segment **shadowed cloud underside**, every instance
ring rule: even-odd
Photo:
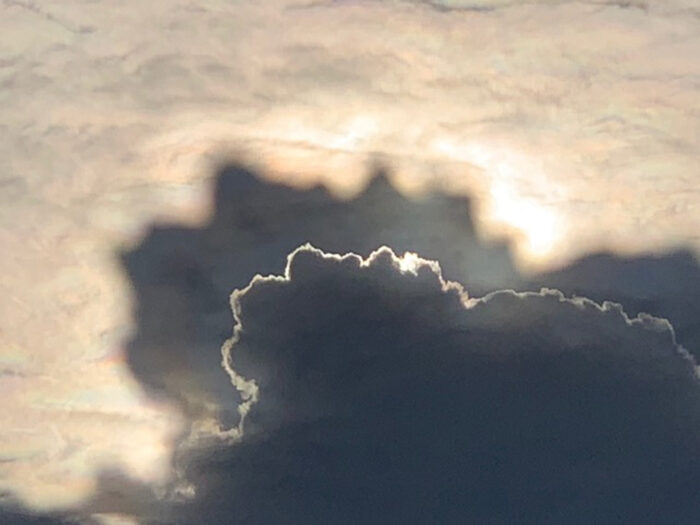
[[[559,270],[530,276],[521,275],[512,260],[508,244],[480,240],[473,224],[471,200],[435,191],[418,197],[408,198],[393,188],[387,173],[376,173],[365,190],[352,199],[340,202],[321,186],[304,190],[266,181],[258,174],[236,163],[222,167],[215,178],[213,214],[200,229],[166,224],[155,226],[137,247],[121,255],[135,292],[137,329],[128,346],[128,362],[135,376],[151,391],[179,401],[190,417],[217,417],[230,424],[235,420],[238,400],[219,365],[221,344],[230,334],[230,311],[227,299],[232,289],[244,287],[255,274],[282,273],[286,255],[306,241],[333,253],[353,252],[366,256],[383,244],[399,253],[412,252],[439,262],[446,279],[458,281],[475,297],[506,288],[535,291],[543,287],[561,289],[566,294],[619,302],[633,315],[642,312],[669,319],[677,331],[680,343],[693,353],[700,349],[697,318],[700,312],[700,269],[693,255],[684,251],[651,257],[621,258],[609,253],[593,254]]]
[[[256,389],[240,442],[191,458],[185,471],[199,489],[194,501],[182,509],[183,524],[203,512],[214,523],[379,523],[402,522],[443,523],[636,523],[644,520],[694,524],[700,507],[700,439],[700,385],[692,358],[677,344],[669,322],[644,315],[630,319],[617,304],[567,298],[553,289],[527,293],[501,291],[470,300],[459,284],[444,282],[436,265],[411,256],[411,265],[385,247],[364,260],[357,255],[335,256],[305,245],[289,256],[285,276],[258,277],[232,298],[236,322],[235,336],[223,350],[228,369],[236,376],[255,381]]]

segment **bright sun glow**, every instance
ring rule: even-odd
[[[505,223],[521,232],[524,237],[524,242],[520,247],[528,257],[536,259],[547,256],[553,249],[557,236],[557,218],[554,212],[534,202],[520,197],[508,186],[496,180],[492,185],[490,192],[492,199],[490,205],[491,217],[497,221]]]
[[[485,205],[489,222],[504,226],[509,230],[517,232],[516,239],[518,254],[530,262],[546,259],[554,250],[561,234],[561,218],[551,209],[534,197],[526,197],[523,193],[546,195],[548,189],[542,187],[541,181],[547,178],[538,176],[542,170],[524,155],[508,150],[476,144],[462,145],[445,139],[433,142],[432,146],[437,152],[459,161],[469,163],[483,169],[489,181],[489,193]],[[523,180],[527,180],[528,188],[523,188]]]
[[[399,259],[399,268],[401,272],[406,273],[416,273],[420,265],[421,261],[420,257],[415,253],[410,252],[406,252]]]

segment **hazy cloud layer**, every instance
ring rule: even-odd
[[[3,19],[8,31],[2,45],[5,142],[4,167],[7,202],[31,198],[52,203],[87,202],[87,208],[68,208],[67,218],[80,213],[94,227],[118,231],[138,223],[127,216],[147,201],[187,194],[184,184],[202,176],[198,164],[203,154],[221,147],[234,148],[283,173],[324,179],[336,187],[355,187],[368,153],[387,154],[407,179],[430,180],[436,169],[479,190],[484,200],[483,219],[526,229],[523,252],[546,250],[551,243],[576,252],[599,243],[641,249],[677,241],[697,241],[698,209],[696,157],[700,101],[697,88],[698,17],[691,1],[606,2],[602,1],[350,2],[155,2],[143,7],[73,0],[49,7],[23,2],[3,3]],[[616,224],[604,229],[590,223],[593,212],[603,224]],[[576,232],[579,244],[571,247],[569,231]]]
[[[177,514],[185,523],[197,516],[213,523],[380,523],[417,521],[431,523],[633,523],[641,521],[695,523],[700,506],[697,484],[700,480],[700,386],[693,361],[676,345],[669,323],[647,316],[629,319],[616,304],[566,299],[557,291],[534,293],[497,292],[480,299],[468,299],[461,286],[442,282],[437,265],[382,249],[365,261],[354,255],[338,257],[304,246],[290,256],[285,277],[259,277],[232,298],[237,324],[235,338],[224,353],[229,367],[238,375],[255,382],[257,400],[246,419],[243,441],[193,460],[187,471],[199,489],[196,500]]]
[[[164,477],[172,438],[178,428],[178,413],[171,406],[153,405],[128,374],[120,345],[130,328],[128,285],[112,255],[114,248],[135,241],[144,223],[171,206],[181,218],[201,218],[208,154],[234,150],[296,183],[322,179],[337,191],[358,188],[368,155],[389,158],[406,188],[440,180],[456,192],[472,187],[481,198],[480,218],[487,225],[503,224],[523,231],[519,238],[522,254],[548,260],[604,244],[616,250],[646,249],[677,242],[698,246],[698,60],[698,11],[693,1],[601,2],[291,2],[158,1],[139,4],[68,0],[53,4],[8,0],[0,4],[0,290],[0,388],[9,407],[0,414],[0,487],[37,506],[72,502],[88,493],[102,464],[120,465],[143,481]],[[142,446],[125,446],[124,434]]]

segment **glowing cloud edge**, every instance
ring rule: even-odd
[[[598,303],[588,298],[579,296],[566,297],[562,291],[551,288],[541,288],[539,292],[528,291],[520,292],[510,289],[497,290],[478,298],[471,298],[461,283],[444,279],[439,262],[423,258],[411,251],[399,256],[388,246],[382,246],[370,253],[366,258],[350,251],[344,254],[329,253],[317,248],[310,243],[305,243],[288,254],[284,274],[280,275],[255,275],[246,287],[234,290],[229,298],[234,320],[233,335],[222,346],[221,351],[222,359],[221,364],[231,379],[231,383],[241,395],[243,401],[238,407],[240,419],[237,425],[228,429],[219,428],[214,434],[219,439],[232,443],[243,437],[246,416],[259,397],[259,389],[254,379],[247,379],[237,373],[232,364],[232,352],[244,329],[241,317],[240,298],[258,284],[269,282],[290,282],[293,277],[291,273],[293,260],[299,253],[308,252],[327,260],[338,262],[354,260],[360,268],[366,268],[370,266],[382,256],[388,256],[396,271],[405,274],[410,274],[417,277],[420,270],[425,268],[434,273],[438,279],[443,292],[456,291],[465,310],[471,309],[482,303],[489,302],[499,295],[508,294],[519,299],[526,299],[530,297],[556,297],[558,302],[572,305],[581,310],[594,309],[603,314],[619,316],[627,326],[640,328],[659,333],[666,332],[674,349],[682,359],[686,359],[693,365],[697,377],[700,378],[700,368],[691,354],[682,346],[678,344],[674,328],[668,319],[642,312],[631,318],[624,310],[621,304],[610,301]]]

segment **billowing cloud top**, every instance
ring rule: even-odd
[[[290,255],[285,276],[258,277],[231,298],[237,323],[235,335],[223,352],[235,384],[246,384],[252,403],[241,442],[192,461],[187,473],[199,488],[198,496],[179,516],[186,522],[200,515],[212,522],[253,523],[468,523],[695,522],[700,508],[700,385],[693,360],[677,345],[668,322],[643,315],[631,320],[616,304],[567,299],[554,290],[531,293],[499,292],[470,300],[460,286],[443,281],[436,265],[409,254],[400,258],[384,247],[365,260],[355,255],[335,256],[305,245]]]

